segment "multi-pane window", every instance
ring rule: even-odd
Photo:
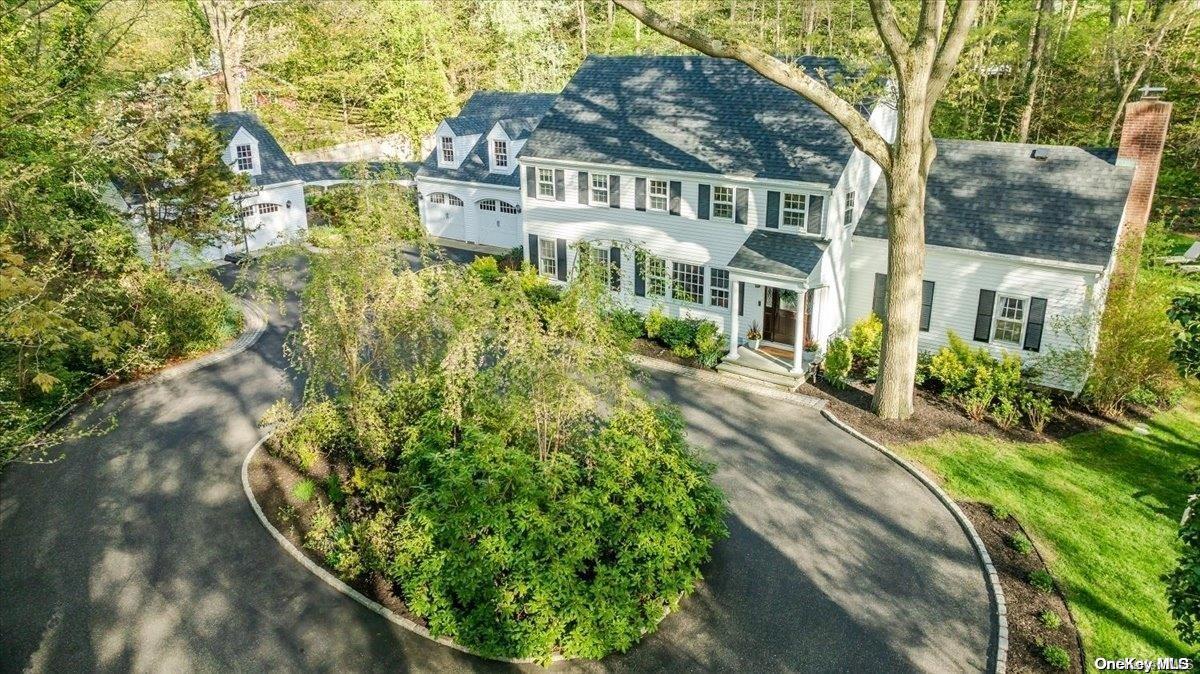
[[[264,203],[258,205],[258,214],[267,214],[272,213],[279,212],[281,209],[280,205],[275,203]]]
[[[1025,312],[1025,299],[1007,296],[999,296],[993,335],[995,340],[1016,344],[1020,343],[1024,326]]]
[[[652,180],[647,181],[649,182],[649,196],[648,209],[654,211],[666,211],[668,204],[668,183],[664,180]]]
[[[801,194],[789,193],[783,193],[782,216],[782,227],[799,231],[804,225],[806,209],[806,196]]]
[[[540,237],[538,246],[539,254],[539,270],[541,274],[549,277],[556,278],[558,273],[557,246],[555,238]]]
[[[493,158],[495,166],[501,168],[508,166],[508,156],[507,141],[501,140],[493,140]]]
[[[590,193],[591,202],[597,204],[607,204],[609,200],[609,176],[606,174],[592,174],[590,178],[591,182]]]
[[[848,191],[845,196],[844,225],[849,226],[853,224],[854,213],[856,204],[856,195],[854,191]]]
[[[237,170],[242,171],[251,171],[253,168],[253,158],[251,145],[247,144],[243,144],[236,147],[236,160]]]
[[[728,309],[730,300],[730,286],[729,271],[722,269],[710,268],[710,305]]]
[[[499,201],[499,212],[506,214],[515,214],[519,212],[517,206],[503,201]]]
[[[443,162],[450,163],[454,163],[454,153],[453,138],[449,136],[445,136],[440,138],[441,148],[441,158]]]
[[[673,298],[682,301],[696,303],[703,303],[704,293],[704,268],[699,265],[677,262],[673,263]]]
[[[448,203],[452,206],[463,206],[463,201],[459,198],[451,194],[447,194],[447,199]]]
[[[446,196],[445,193],[434,193],[429,195],[429,202],[432,204],[445,204],[446,200]]]
[[[655,297],[665,297],[667,288],[667,262],[662,258],[651,256],[646,256],[646,267],[645,273],[646,279],[646,291],[648,296]]]
[[[479,202],[479,206],[480,210],[485,211],[497,211],[497,204],[496,200],[490,199]]]
[[[712,214],[713,218],[726,219],[733,220],[734,210],[734,191],[732,187],[713,186],[713,197]]]
[[[537,171],[537,195],[540,197],[545,197],[553,199],[555,196],[555,189],[554,172],[550,169],[539,168]]]

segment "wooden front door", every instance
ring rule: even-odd
[[[790,345],[794,344],[796,321],[796,295],[792,293],[786,293],[777,288],[767,286],[764,295],[764,319],[763,334],[764,340]]]

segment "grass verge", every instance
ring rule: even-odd
[[[1025,525],[1061,586],[1083,636],[1087,658],[1186,656],[1192,650],[1177,638],[1167,607],[1162,575],[1172,569],[1179,551],[1175,535],[1189,492],[1181,472],[1200,462],[1200,394],[1193,391],[1180,406],[1146,421],[1147,435],[1116,426],[1045,443],[1022,443],[951,433],[928,441],[898,446],[897,450],[938,474],[956,499],[983,501],[1008,510]]]

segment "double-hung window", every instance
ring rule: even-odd
[[[704,299],[704,268],[698,265],[676,262],[673,265],[673,298],[680,301],[702,304]]]
[[[793,193],[784,193],[781,215],[783,228],[796,231],[802,230],[805,222],[806,206],[806,195]]]
[[[537,193],[538,197],[543,197],[552,199],[555,198],[555,186],[554,173],[552,169],[539,168],[537,171]]]
[[[606,174],[597,174],[593,173],[590,177],[591,184],[590,189],[590,201],[594,204],[606,205],[609,201],[609,176]]]
[[[712,192],[712,217],[716,219],[723,219],[732,220],[734,215],[734,191],[733,187],[714,186]]]
[[[993,330],[993,340],[1015,344],[1020,344],[1022,339],[1026,314],[1026,299],[1009,296],[998,295],[997,308]]]
[[[851,226],[854,221],[854,214],[856,203],[856,195],[854,191],[847,191],[845,197],[844,220],[844,226]]]
[[[646,264],[645,277],[646,275],[646,287],[647,295],[653,297],[665,297],[667,289],[667,263],[665,259],[648,255],[645,260]]]
[[[649,179],[648,204],[649,211],[667,211],[668,205],[668,183],[664,180],[657,180]]]
[[[494,166],[498,168],[506,168],[508,165],[508,156],[507,141],[501,140],[493,140],[493,156]]]
[[[236,160],[237,170],[242,171],[251,171],[253,168],[253,157],[251,144],[243,144],[236,147]]]
[[[728,270],[722,269],[710,268],[710,304],[715,307],[728,308],[730,300],[730,282]]]
[[[449,136],[444,136],[440,138],[441,148],[441,158],[443,163],[454,163],[454,150],[453,137]]]
[[[557,278],[558,273],[557,242],[555,238],[539,237],[538,244],[538,265],[540,273],[545,276],[552,278]]]

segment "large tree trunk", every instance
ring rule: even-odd
[[[217,57],[220,70],[226,111],[243,111],[242,94],[242,87],[245,76],[245,68],[243,63],[248,26],[248,13],[254,3],[231,0],[200,0],[199,5],[204,15]]]
[[[1041,72],[1048,32],[1050,14],[1053,10],[1054,0],[1039,0],[1036,14],[1034,34],[1025,71],[1025,101],[1019,123],[1018,130],[1018,142],[1024,143],[1028,141],[1030,124],[1036,100],[1036,93]]]

